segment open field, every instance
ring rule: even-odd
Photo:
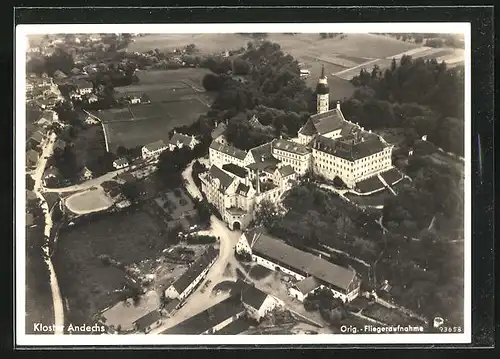
[[[107,209],[113,205],[113,200],[106,195],[102,187],[99,187],[75,194],[69,197],[65,200],[65,204],[68,209],[72,212],[76,214],[84,214],[93,212],[102,211]]]
[[[117,147],[122,146],[129,148],[145,145],[152,142],[160,140],[168,141],[168,133],[176,127],[183,125],[188,125],[197,120],[199,116],[206,113],[209,107],[196,99],[191,99],[186,101],[182,101],[165,103],[155,103],[130,106],[131,111],[125,112],[124,121],[120,121],[118,117],[114,117],[113,121],[104,123],[104,128],[107,135],[110,151],[115,151]],[[136,120],[129,120],[135,116],[138,116]],[[100,112],[100,114],[104,113],[108,110]],[[108,118],[105,114],[102,118]]]
[[[190,44],[194,44],[203,53],[219,53],[226,50],[236,49],[242,47],[246,47],[247,42],[249,41],[248,37],[242,35],[229,33],[227,34],[213,34],[205,33],[203,34],[150,34],[140,37],[136,37],[132,43],[128,47],[128,51],[133,52],[144,52],[157,48],[161,51],[172,51],[177,48],[181,48]]]
[[[73,152],[76,156],[77,168],[82,168],[96,161],[94,160],[106,152],[106,148],[103,130],[101,126],[91,126],[79,131],[78,134],[73,141]]]
[[[154,84],[163,84],[168,87],[172,82],[176,86],[182,83],[187,86],[194,85],[202,86],[202,80],[206,74],[212,73],[209,69],[199,68],[179,68],[181,69],[169,70],[149,70],[136,72],[136,74],[139,79],[139,85]]]
[[[157,256],[167,245],[167,237],[159,229],[148,215],[138,210],[132,210],[127,212],[119,212],[102,215],[96,215],[73,226],[66,228],[61,231],[54,260],[63,297],[67,298],[71,320],[88,324],[95,313],[125,298],[129,293],[124,289],[130,282],[123,271],[113,266],[107,265],[98,257],[105,254],[111,258],[126,265]]]

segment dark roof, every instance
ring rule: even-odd
[[[304,125],[299,131],[299,133],[307,136],[311,136],[317,134],[317,131],[312,119],[308,119]]]
[[[299,143],[287,140],[281,139],[274,141],[273,146],[276,150],[277,149],[289,152],[296,154],[303,155],[309,154],[311,152],[310,149],[303,145]]]
[[[161,140],[151,143],[148,144],[144,146],[148,151],[153,152],[161,149],[166,147],[165,142],[164,144],[163,140]]]
[[[214,333],[216,335],[237,335],[249,329],[251,325],[251,323],[248,319],[244,317],[241,317],[236,320],[230,323],[226,326],[224,327],[220,330]]]
[[[292,166],[288,165],[287,165],[278,169],[279,172],[282,177],[286,177],[291,175],[295,173],[295,171]]]
[[[229,145],[225,145],[220,143],[216,141],[212,141],[210,148],[229,155],[239,159],[244,160],[247,154],[246,152],[235,147]]]
[[[224,134],[227,128],[227,126],[223,123],[219,123],[216,128],[212,131],[211,135],[212,139],[215,139],[219,137]]]
[[[218,167],[214,165],[213,164],[208,173],[211,179],[218,179],[220,183],[220,190],[224,191],[231,185],[233,181],[233,177],[232,177],[228,174]]]
[[[172,285],[176,290],[180,294],[196,279],[218,255],[218,253],[213,246],[209,246],[205,252],[196,260],[189,267]]]
[[[78,88],[93,88],[93,84],[90,82],[84,79],[77,79],[73,81],[73,85],[77,87]]]
[[[133,323],[136,326],[137,330],[142,330],[146,328],[152,324],[158,321],[161,317],[159,310],[155,310],[138,319]]]
[[[358,191],[362,193],[366,193],[374,191],[383,189],[384,185],[380,180],[377,175],[373,176],[363,180],[356,183],[356,187]]]
[[[236,193],[241,195],[245,196],[247,195],[250,188],[251,187],[244,185],[246,184],[240,183],[239,184],[236,190]]]
[[[329,94],[329,88],[328,84],[318,83],[316,87],[316,93],[319,94]]]
[[[241,292],[241,299],[243,303],[257,310],[259,310],[266,299],[268,295],[267,293],[263,292],[257,288],[253,285],[244,282]]]
[[[39,143],[43,140],[43,135],[40,131],[36,131],[36,133],[35,131],[31,137],[31,139]]]
[[[347,122],[343,120],[343,116],[339,109],[336,108],[323,113],[311,116],[311,120],[312,120],[316,129],[319,134],[323,134],[331,132],[342,128],[342,126]]]
[[[177,299],[172,299],[165,305],[164,310],[168,313],[170,313],[177,308],[177,307],[180,303],[181,302]]]
[[[35,151],[34,150],[30,150],[26,152],[26,162],[31,165],[34,164],[36,164],[39,158],[39,154]]]
[[[391,185],[400,180],[403,176],[399,171],[397,168],[392,168],[387,171],[382,173],[381,176],[386,182],[389,185]]]
[[[222,167],[222,169],[231,173],[241,178],[245,178],[247,174],[247,173],[246,169],[239,166],[235,164],[230,163],[228,164],[224,164]]]
[[[252,155],[255,161],[258,162],[262,161],[262,159],[265,159],[274,158],[272,155],[272,149],[274,140],[270,142],[266,143],[254,148],[249,151]]]
[[[296,283],[295,285],[299,291],[303,294],[307,294],[314,290],[320,286],[320,284],[316,278],[311,276],[312,277],[308,277],[305,279]]]
[[[262,233],[257,235],[252,247],[252,252],[265,257],[277,263],[297,271],[301,273],[305,273],[327,283],[343,290],[347,290],[349,286],[354,279],[356,274],[354,270],[342,267],[329,262],[312,254],[305,252],[293,247],[274,237]]]
[[[262,159],[248,165],[246,167],[250,169],[255,171],[258,170],[263,170],[271,168],[271,169],[275,171],[276,165],[281,162],[277,159],[273,157],[269,157],[262,160]]]
[[[235,295],[228,298],[201,312],[189,318],[173,327],[167,329],[160,334],[201,334],[228,319],[243,312],[244,308],[239,297]]]
[[[192,140],[192,137],[190,136],[178,133],[174,133],[172,137],[169,142],[171,144],[176,146],[178,144],[176,143],[181,143],[186,146],[190,144]]]
[[[356,134],[350,136],[337,139],[332,139],[322,136],[318,136],[315,141],[314,146],[315,149],[350,161],[354,161],[374,154],[380,152],[385,149],[388,145],[382,141],[377,135],[371,133],[360,131],[358,139]]]

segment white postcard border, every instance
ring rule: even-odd
[[[16,30],[15,57],[15,91],[16,187],[16,212],[15,230],[17,241],[15,239],[16,327],[16,345],[27,346],[79,346],[83,345],[102,346],[129,345],[193,345],[193,335],[111,335],[26,335],[25,330],[25,249],[25,209],[26,205],[25,192],[25,137],[26,115],[25,104],[27,35],[35,34],[82,33],[239,33],[251,32],[308,33],[333,32],[354,33],[400,32],[407,33],[463,33],[465,41],[465,138],[465,194],[464,229],[465,233],[464,252],[464,332],[459,334],[367,334],[295,335],[234,335],[220,336],[210,335],[196,336],[196,345],[233,345],[348,344],[450,344],[471,342],[471,168],[471,44],[470,23],[463,22],[445,23],[253,23],[213,24],[99,24],[17,25]]]

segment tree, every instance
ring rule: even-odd
[[[26,188],[31,191],[32,189],[33,191],[34,187],[35,182],[32,177],[28,174],[26,174]]]
[[[322,39],[326,39],[328,36],[328,34],[326,33],[321,33],[319,34]]]
[[[138,200],[140,192],[139,188],[136,182],[128,181],[123,184],[121,188],[122,193],[130,202],[134,202]]]
[[[220,76],[215,74],[209,74],[205,75],[202,81],[202,84],[206,91],[217,91],[221,90],[222,86],[223,86],[224,82]]]
[[[198,51],[198,50],[195,44],[190,44],[188,45],[187,45],[185,49],[186,53],[191,54],[192,54]]]
[[[238,58],[233,61],[233,74],[236,75],[247,75],[250,71],[250,64],[246,60],[239,58]]]
[[[255,214],[255,222],[257,226],[262,225],[267,228],[273,227],[276,222],[281,218],[281,213],[276,204],[268,200],[264,200],[258,204]]]

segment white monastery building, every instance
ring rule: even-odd
[[[351,190],[360,194],[370,194],[402,179],[402,175],[392,165],[392,146],[381,137],[345,119],[338,103],[335,109],[329,110],[329,90],[324,68],[316,89],[317,95],[317,114],[311,116],[298,133],[298,137],[290,140],[280,138],[247,151],[236,148],[229,144],[223,134],[226,128],[224,124],[219,124],[212,134],[212,143],[209,149],[210,171],[201,175],[202,189],[208,201],[216,207],[231,229],[244,229],[252,220],[255,207],[259,202],[265,199],[275,202],[281,198],[282,194],[291,188],[298,177],[311,172],[321,176],[330,181],[339,179]]]

